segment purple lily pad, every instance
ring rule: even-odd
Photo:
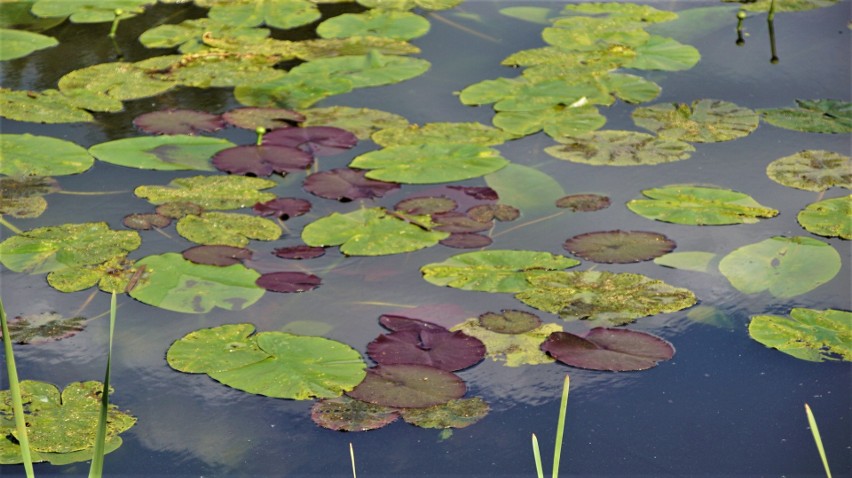
[[[365,431],[381,428],[397,420],[400,415],[397,409],[353,399],[345,396],[328,399],[322,399],[315,403],[311,409],[311,419],[318,425],[327,429],[350,432]]]
[[[427,330],[448,331],[445,327],[434,323],[423,320],[400,315],[385,314],[379,317],[380,324],[393,332],[410,330],[417,331]]]
[[[408,214],[418,215],[444,213],[452,211],[457,208],[457,203],[453,200],[449,198],[440,196],[424,196],[405,199],[397,203],[394,207],[395,210]]]
[[[349,168],[338,168],[311,174],[305,179],[303,186],[305,190],[319,197],[347,202],[356,199],[369,199],[383,196],[389,192],[400,188],[399,184],[373,180],[365,177],[366,171],[356,170]]]
[[[243,262],[252,258],[252,251],[245,248],[223,245],[201,245],[187,249],[182,252],[182,256],[186,259],[194,263],[218,266],[227,266]]]
[[[309,245],[302,245],[279,248],[273,250],[274,255],[281,258],[286,259],[302,260],[315,258],[323,256],[325,253],[325,248],[321,247],[307,246]]]
[[[367,346],[367,353],[376,362],[383,365],[398,364],[416,364],[427,365],[449,371],[458,371],[469,367],[481,361],[485,354],[485,346],[479,339],[467,335],[459,331],[453,332],[438,329],[402,330],[379,336]]]
[[[479,200],[497,201],[499,197],[496,191],[489,187],[456,186],[448,186],[449,188],[461,191],[467,195]]]
[[[274,272],[261,275],[256,281],[256,285],[273,292],[292,293],[304,292],[315,289],[321,284],[321,279],[314,275],[306,273],[285,271],[286,272]]]
[[[307,200],[296,198],[278,198],[262,203],[256,203],[253,207],[253,211],[257,214],[264,217],[274,216],[284,220],[303,215],[310,211],[311,207],[311,203]]]
[[[371,403],[392,407],[423,408],[445,403],[451,400],[461,398],[466,393],[466,386],[460,377],[450,372],[425,365],[398,364],[394,365],[381,365],[368,369],[365,379],[351,391],[346,394],[353,398]]]
[[[128,215],[123,218],[123,224],[129,228],[139,230],[149,230],[155,228],[160,228],[167,227],[171,222],[171,218],[157,213],[137,213]]]
[[[439,241],[440,244],[449,247],[465,249],[473,249],[485,247],[489,245],[493,242],[491,238],[484,235],[473,233],[451,233],[451,235],[445,239]]]
[[[352,133],[344,129],[328,126],[311,126],[307,127],[298,127],[275,130],[268,133],[262,138],[263,145],[285,146],[299,149],[315,157],[334,155],[354,147],[358,141],[357,137]]]
[[[556,206],[560,208],[566,208],[576,212],[588,212],[600,210],[609,207],[611,203],[610,199],[606,196],[595,194],[575,194],[562,197],[556,201]]]
[[[568,239],[563,245],[565,249],[582,258],[594,262],[623,264],[650,260],[663,255],[674,250],[676,246],[675,242],[663,235],[658,233],[642,231],[626,231],[616,230],[581,234]]]
[[[493,226],[493,222],[480,222],[463,213],[457,212],[440,213],[432,215],[432,219],[436,223],[435,230],[454,233],[471,233],[484,231],[489,229]]]
[[[178,219],[190,215],[200,215],[204,210],[202,206],[191,202],[169,202],[157,206],[156,213],[174,219]]]
[[[173,109],[147,113],[136,117],[132,122],[136,127],[145,132],[153,134],[188,134],[192,135],[202,132],[212,132],[220,130],[226,126],[225,121],[218,115],[192,110]]]
[[[256,130],[259,126],[268,130],[291,127],[295,123],[301,122],[305,120],[304,116],[298,112],[286,109],[276,108],[250,107],[244,107],[231,110],[222,114],[223,119],[234,126],[245,129]]]
[[[656,366],[659,362],[671,359],[676,351],[671,343],[655,335],[626,329],[606,328],[599,327],[591,330],[583,337],[565,332],[555,332],[549,336],[541,346],[542,350],[561,362],[574,367],[595,370],[620,371],[635,371],[648,369]]]
[[[521,334],[533,330],[541,325],[541,320],[537,315],[524,311],[509,309],[503,309],[500,314],[492,312],[488,312],[479,316],[478,319],[481,326],[493,332],[505,334]]]
[[[285,173],[291,171],[301,171],[307,169],[313,162],[312,156],[298,149],[284,146],[266,145],[261,146],[245,145],[225,149],[215,154],[212,159],[213,166],[222,171],[234,174],[246,175],[250,174],[259,177],[265,177],[270,175],[274,172],[279,173]]]

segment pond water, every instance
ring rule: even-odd
[[[246,310],[189,314],[167,311],[120,295],[112,368],[113,402],[139,419],[123,436],[123,446],[106,457],[106,476],[351,476],[348,446],[353,443],[359,476],[535,476],[529,435],[538,434],[548,470],[563,376],[572,376],[561,476],[821,476],[822,468],[802,406],[807,402],[814,410],[835,477],[852,470],[852,369],[847,362],[807,362],[766,347],[748,337],[749,316],[760,314],[787,315],[792,307],[850,310],[850,242],[821,237],[842,255],[842,268],[833,280],[804,295],[783,299],[765,293],[744,295],[719,274],[664,268],[649,261],[624,265],[583,262],[578,268],[643,274],[693,291],[703,306],[713,306],[730,321],[722,326],[693,321],[686,310],[639,319],[629,328],[658,334],[676,346],[675,358],[647,371],[615,373],[577,369],[556,363],[508,367],[489,359],[458,373],[468,385],[467,397],[481,396],[492,409],[480,422],[444,437],[438,430],[417,428],[401,421],[379,430],[346,434],[317,427],[309,417],[313,402],[276,399],[228,388],[202,374],[183,374],[169,368],[164,356],[171,343],[193,330],[247,321],[261,330],[289,330],[339,340],[365,354],[366,345],[384,330],[376,320],[384,313],[408,314],[450,326],[488,311],[523,308],[579,334],[587,326],[526,307],[508,294],[493,294],[433,286],[423,281],[419,268],[465,251],[440,245],[405,254],[375,257],[345,257],[332,247],[318,260],[260,266],[272,271],[299,268],[321,276],[320,288],[300,294],[268,294]],[[567,255],[561,243],[577,234],[612,229],[656,231],[677,241],[677,251],[705,251],[720,254],[774,236],[810,235],[795,221],[797,212],[818,199],[818,193],[784,187],[766,177],[769,162],[808,148],[850,153],[850,135],[795,132],[762,122],[755,132],[736,141],[697,144],[692,158],[668,164],[620,168],[584,165],[555,159],[542,151],[554,141],[542,132],[496,146],[506,159],[551,175],[568,194],[591,192],[610,196],[612,207],[593,213],[567,213],[511,230],[514,226],[561,210],[496,224],[490,248],[544,251]],[[792,106],[795,99],[850,99],[850,2],[824,8],[776,14],[774,26],[778,63],[772,64],[765,14],[750,14],[745,23],[745,45],[736,46],[736,9],[671,36],[700,50],[701,62],[684,72],[632,71],[659,84],[663,91],[651,104],[713,98],[754,109]],[[431,32],[413,41],[432,65],[427,73],[405,82],[330,97],[317,104],[374,108],[402,115],[412,123],[473,121],[491,124],[491,106],[465,107],[453,93],[479,81],[518,74],[499,62],[511,52],[543,46],[540,25],[499,14],[507,6],[538,6],[560,11],[563,2],[467,2],[451,10],[429,14]],[[130,169],[98,161],[89,172],[56,178],[64,191],[121,191],[113,195],[49,195],[46,213],[34,219],[9,219],[21,230],[70,222],[105,221],[118,230],[126,213],[150,211],[151,205],[131,193],[135,187],[200,174]],[[754,224],[699,227],[651,221],[623,207],[644,189],[679,183],[703,183],[744,192],[781,213]],[[44,90],[74,68],[117,60],[108,24],[78,25],[65,23],[46,32],[61,44],[0,65],[0,84],[9,89]],[[98,115],[98,122],[51,126],[3,119],[2,133],[30,133],[67,139],[84,147],[141,134],[130,123],[138,114],[168,108],[189,108],[218,113],[240,106],[229,89],[181,89],[155,97],[125,102],[125,112]],[[14,347],[20,377],[58,384],[103,379],[108,320],[92,320],[84,331],[63,341]],[[49,287],[43,274],[15,273],[3,268],[2,297],[9,316],[54,311],[93,317],[109,309],[109,295],[87,291],[64,294]],[[251,242],[256,256],[268,255],[273,248],[298,244],[301,227],[329,213],[355,211],[360,202],[342,203],[316,198],[301,189],[301,172],[279,179],[277,195],[308,198],[315,206],[308,215],[286,221],[290,232],[274,243]],[[133,61],[165,53],[143,47],[133,40],[152,25],[203,16],[202,8],[161,4],[119,26],[117,41],[126,60]],[[169,228],[168,237],[148,230],[133,258],[182,250],[192,245]],[[618,102],[602,109],[609,129],[638,130],[629,115],[637,106]],[[89,464],[35,465],[36,476],[83,476]],[[320,169],[343,167],[354,157],[378,147],[364,140],[354,150],[320,160]],[[407,185],[399,191],[366,204],[391,207],[401,199],[436,187]],[[215,133],[238,144],[253,144],[255,133],[231,128]],[[680,11],[718,3],[674,1],[652,3],[656,8]],[[24,476],[21,465],[2,465],[2,476]],[[481,177],[454,184],[485,186]],[[835,187],[824,194],[826,198],[846,195]],[[326,12],[358,11],[344,4]]]

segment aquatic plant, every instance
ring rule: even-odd
[[[552,467],[552,478],[558,478],[565,424],[565,419],[567,412],[567,403],[570,386],[570,376],[566,375],[563,384],[559,413],[557,424]],[[544,478],[543,470],[538,442],[536,435],[532,433],[532,442],[535,464],[538,478]]]

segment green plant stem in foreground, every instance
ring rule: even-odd
[[[544,476],[542,464],[539,447],[536,435],[533,432],[532,437],[532,441],[533,451],[536,468],[538,478],[544,478]]]
[[[353,478],[357,478],[355,464],[355,460],[354,449],[352,443],[350,442],[349,446],[351,462],[353,477]]]
[[[95,441],[92,460],[89,472],[89,478],[100,478],[103,473],[103,468],[107,423],[107,416],[109,408],[109,400],[111,361],[111,355],[116,316],[116,294],[114,290],[111,295],[109,334],[107,362],[101,397],[101,404]]]
[[[553,460],[552,475],[553,478],[558,478],[559,469],[562,445],[564,433],[565,419],[567,411],[567,402],[570,385],[570,378],[567,374],[564,381],[560,407],[560,412],[558,420]],[[532,436],[532,443],[537,472],[537,477],[544,478],[538,442],[534,433]]]
[[[807,402],[804,406],[809,424],[820,456],[828,478],[832,478],[831,472],[829,466],[815,418]]]
[[[25,469],[26,476],[30,478],[34,477],[34,473],[23,409],[21,393],[15,364],[11,339],[8,327],[5,311],[3,307],[2,300],[0,298],[0,327],[2,327],[2,333],[9,384],[15,422],[18,434],[17,439],[19,443],[22,458]]]

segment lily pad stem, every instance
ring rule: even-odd
[[[114,12],[115,16],[108,36],[113,40],[116,36],[117,28],[124,12],[122,9],[116,9]]]
[[[19,229],[15,226],[7,221],[1,216],[0,217],[0,225],[2,225],[13,231],[14,233],[18,234],[22,234],[23,231]]]
[[[255,129],[255,130],[258,136],[257,137],[256,144],[257,146],[261,146],[264,135],[267,131],[265,127],[260,126]]]

